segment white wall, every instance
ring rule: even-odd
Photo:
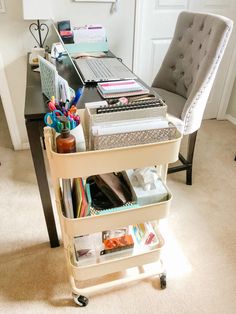
[[[29,21],[24,21],[22,11],[22,0],[5,0],[6,9],[6,13],[0,15],[0,50],[5,68],[6,75],[13,104],[21,140],[23,146],[28,141],[25,127],[24,116],[25,88],[26,82],[26,54],[35,44],[33,39],[28,30]],[[81,25],[93,23],[99,23],[104,25],[107,30],[109,45],[110,49],[118,56],[122,58],[125,63],[130,67],[132,66],[133,30],[134,12],[134,8],[135,0],[120,0],[119,9],[117,13],[110,14],[111,3],[86,3],[78,2],[76,3],[71,0],[47,0],[52,2],[55,20],[70,19],[73,25]]]
[[[26,52],[28,47],[25,42],[25,34],[27,31],[27,23],[24,22],[22,18],[22,13],[21,1],[5,0],[6,8],[6,13],[0,14],[0,52],[5,69],[5,73],[9,87],[10,93],[14,108],[18,127],[22,143],[27,142],[27,137],[24,124],[24,103],[25,93],[26,71]],[[6,109],[8,104],[4,104]]]

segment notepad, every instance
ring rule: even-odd
[[[97,88],[99,92],[103,98],[118,98],[124,96],[133,96],[137,95],[148,94],[149,90],[140,83],[134,80],[120,80],[122,81],[109,82],[97,83]]]
[[[98,87],[104,94],[113,93],[123,92],[134,91],[142,90],[143,88],[144,87],[137,82],[138,81],[132,80],[126,80],[122,81],[110,82],[98,83]]]

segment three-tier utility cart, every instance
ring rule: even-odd
[[[130,268],[137,267],[147,264],[160,261],[160,252],[164,242],[161,236],[158,247],[148,250],[140,251],[136,254],[125,255],[125,256],[117,254],[116,258],[109,256],[104,260],[86,265],[78,266],[75,262],[73,246],[74,237],[115,229],[144,222],[153,221],[157,222],[161,219],[167,217],[169,210],[172,197],[171,193],[168,189],[168,200],[136,208],[128,209],[105,214],[72,219],[65,217],[62,210],[62,199],[60,185],[60,178],[65,179],[79,177],[85,178],[91,175],[120,171],[130,169],[154,166],[159,166],[159,174],[165,184],[168,164],[176,161],[178,157],[181,139],[181,134],[177,132],[176,137],[172,140],[149,144],[110,149],[105,150],[89,151],[67,154],[60,154],[56,153],[55,142],[55,133],[53,129],[46,127],[44,131],[47,152],[55,196],[58,213],[60,220],[63,242],[65,250],[69,277],[72,288],[72,292],[74,300],[78,305],[83,306],[88,305],[88,297],[95,293],[115,286],[156,275],[159,275],[161,282],[161,288],[165,288],[166,284],[166,277],[164,272],[157,267],[156,272],[141,272],[131,277],[124,277],[108,282],[98,284],[83,288],[78,288],[79,282],[117,272],[124,271]],[[80,111],[81,120],[84,121],[84,109]]]

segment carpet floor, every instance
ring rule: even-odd
[[[212,120],[204,121],[197,139],[194,167],[193,186],[186,186],[184,172],[168,175],[168,184],[174,196],[168,220],[161,224],[166,240],[163,256],[168,278],[167,289],[161,290],[158,278],[151,278],[91,297],[88,307],[78,309],[71,297],[71,290],[68,280],[64,252],[62,246],[54,249],[50,248],[30,151],[13,151],[4,118],[0,123],[0,209],[1,213],[0,226],[0,313],[35,314],[50,313],[119,314],[163,313],[174,314],[191,313],[236,314],[236,164],[234,157],[236,150],[236,127],[229,122]]]

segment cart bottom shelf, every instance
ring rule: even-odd
[[[72,274],[70,276],[70,281],[74,298],[81,296],[86,296],[86,298],[112,289],[117,287],[124,286],[131,283],[151,277],[153,277],[153,280],[160,280],[160,289],[164,289],[166,286],[166,275],[165,270],[163,264],[161,260],[157,262],[148,264],[141,266],[130,268],[125,270],[125,271],[113,273],[108,275],[91,280],[87,280],[82,282],[76,280]],[[85,306],[84,304],[80,306]]]

